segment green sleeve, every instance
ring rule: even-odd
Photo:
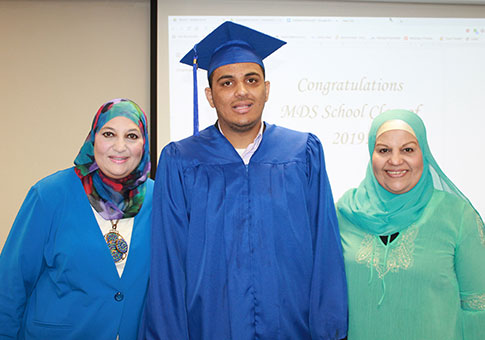
[[[485,266],[484,262],[485,258],[485,231],[483,223],[479,216],[472,208],[467,205],[463,214],[460,232],[459,241],[457,245],[455,263],[456,273],[459,285],[463,320],[463,340],[476,340],[483,339],[485,332]]]

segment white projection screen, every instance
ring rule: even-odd
[[[485,200],[480,196],[485,188],[483,173],[485,168],[485,65],[485,19],[372,17],[210,16],[168,16],[168,36],[170,139],[176,141],[192,134],[192,68],[178,62],[198,41],[224,21],[229,20],[246,25],[284,40],[287,44],[265,60],[266,77],[271,83],[271,92],[262,117],[269,123],[316,134],[323,143],[327,168],[335,201],[348,189],[359,185],[364,176],[369,157],[367,146],[367,135],[372,118],[387,109],[400,108],[409,109],[419,114],[426,123],[430,148],[443,170],[470,199],[481,214],[485,217]],[[216,113],[207,103],[204,92],[207,82],[206,71],[198,70],[200,123],[201,129],[216,122]]]

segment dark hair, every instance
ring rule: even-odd
[[[214,71],[209,75],[208,73],[208,80],[209,86],[212,90],[212,85],[213,75]],[[261,67],[263,75],[263,79],[265,79],[265,69],[259,65]]]

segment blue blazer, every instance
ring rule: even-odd
[[[0,339],[63,339],[76,340],[115,339],[118,333],[120,340],[135,339],[145,298],[149,275],[150,237],[150,228],[153,180],[147,180],[147,192],[142,208],[135,218],[128,259],[121,279],[118,273],[81,183],[73,168],[58,172],[41,180],[31,188],[16,218],[0,257]]]

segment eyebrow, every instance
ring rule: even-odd
[[[407,142],[400,147],[404,147],[410,144],[414,144],[418,145],[420,144],[416,141],[411,141]],[[375,144],[375,147],[380,146],[390,147],[389,146],[389,145],[385,143],[379,142]]]
[[[410,144],[414,144],[418,145],[420,144],[416,141],[412,141],[408,142],[402,145],[405,146],[406,146]]]
[[[257,72],[250,72],[246,74],[245,77],[253,76],[257,76],[261,77],[261,75]]]
[[[108,126],[103,126],[99,131],[106,129],[114,131],[116,131],[116,129],[112,127]],[[126,131],[128,133],[133,132],[137,132],[141,133],[141,131],[137,128],[132,128]]]
[[[230,74],[226,75],[224,75],[220,76],[217,80],[217,82],[224,79],[230,79],[234,78],[234,76]],[[246,74],[243,76],[245,77],[255,76],[262,77],[258,72],[250,72]]]
[[[229,79],[234,77],[231,75],[224,75],[220,77],[216,80],[219,81],[223,79]]]

